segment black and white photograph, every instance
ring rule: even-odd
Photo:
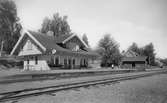
[[[167,0],[0,0],[0,103],[167,103]]]

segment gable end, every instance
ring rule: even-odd
[[[88,45],[78,36],[74,34],[75,35],[72,35],[66,39],[62,42],[64,44],[75,37],[79,39],[77,40],[80,40],[82,44],[86,47],[88,47]]]
[[[46,48],[34,37],[27,31],[24,31],[16,44],[13,49],[10,55],[14,55],[16,53],[14,52],[18,52],[16,51],[21,49],[19,48],[23,46],[20,45],[24,45],[21,43],[23,43],[27,35],[36,45],[37,43],[37,47],[40,48],[42,49],[40,50],[46,51]]]

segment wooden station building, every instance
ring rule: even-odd
[[[15,55],[20,57],[24,62],[24,70],[50,70],[50,68],[62,68],[73,69],[77,68],[88,67],[91,62],[97,57],[97,54],[91,51],[91,49],[89,49],[87,45],[79,36],[74,34],[64,35],[57,37],[56,37],[52,35],[54,33],[50,32],[49,32],[46,34],[41,33],[32,31],[26,31],[24,30],[21,37],[20,37],[18,41],[14,47],[11,53],[11,55]]]

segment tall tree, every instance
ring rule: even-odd
[[[82,38],[85,43],[89,46],[89,44],[88,39],[86,34],[83,34]]]
[[[155,55],[154,45],[151,43],[149,44],[145,46],[144,45],[144,50],[143,55],[148,56],[150,64],[153,65],[155,65],[155,57],[156,53]]]
[[[106,34],[102,39],[100,39],[98,46],[97,51],[99,54],[100,56],[101,54],[101,66],[111,66],[113,64],[118,65],[120,61],[121,56],[119,48],[119,44],[113,39],[115,38],[111,38],[110,34]]]
[[[134,52],[138,54],[142,54],[141,53],[140,49],[136,43],[132,43],[132,45],[127,49]]]
[[[1,0],[0,3],[0,45],[2,45],[1,41],[2,42],[3,40],[3,50],[7,52],[8,53],[10,53],[13,47],[17,41],[20,35],[21,25],[18,23],[19,19],[17,16],[17,10],[15,2],[11,0]]]
[[[67,16],[60,16],[59,13],[55,13],[51,19],[47,17],[43,20],[42,27],[40,31],[44,33],[47,33],[48,31],[52,31],[54,35],[55,36],[64,35],[72,33],[71,32],[70,27],[67,21]]]
[[[44,18],[41,30],[42,33],[47,33],[51,28],[51,20],[47,17],[45,17],[45,20]]]

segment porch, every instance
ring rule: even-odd
[[[59,69],[75,69],[88,68],[90,63],[93,63],[94,59],[95,58],[91,58],[86,56],[74,56],[58,55],[31,55],[27,56],[22,56],[21,58],[23,59],[24,63],[24,70],[42,70]]]
[[[88,58],[84,57],[80,57],[66,56],[62,56],[52,55],[54,56],[50,56],[50,60],[47,60],[47,63],[50,68],[54,69],[58,68],[56,69],[76,69],[87,68],[89,66],[89,62],[92,61]]]

